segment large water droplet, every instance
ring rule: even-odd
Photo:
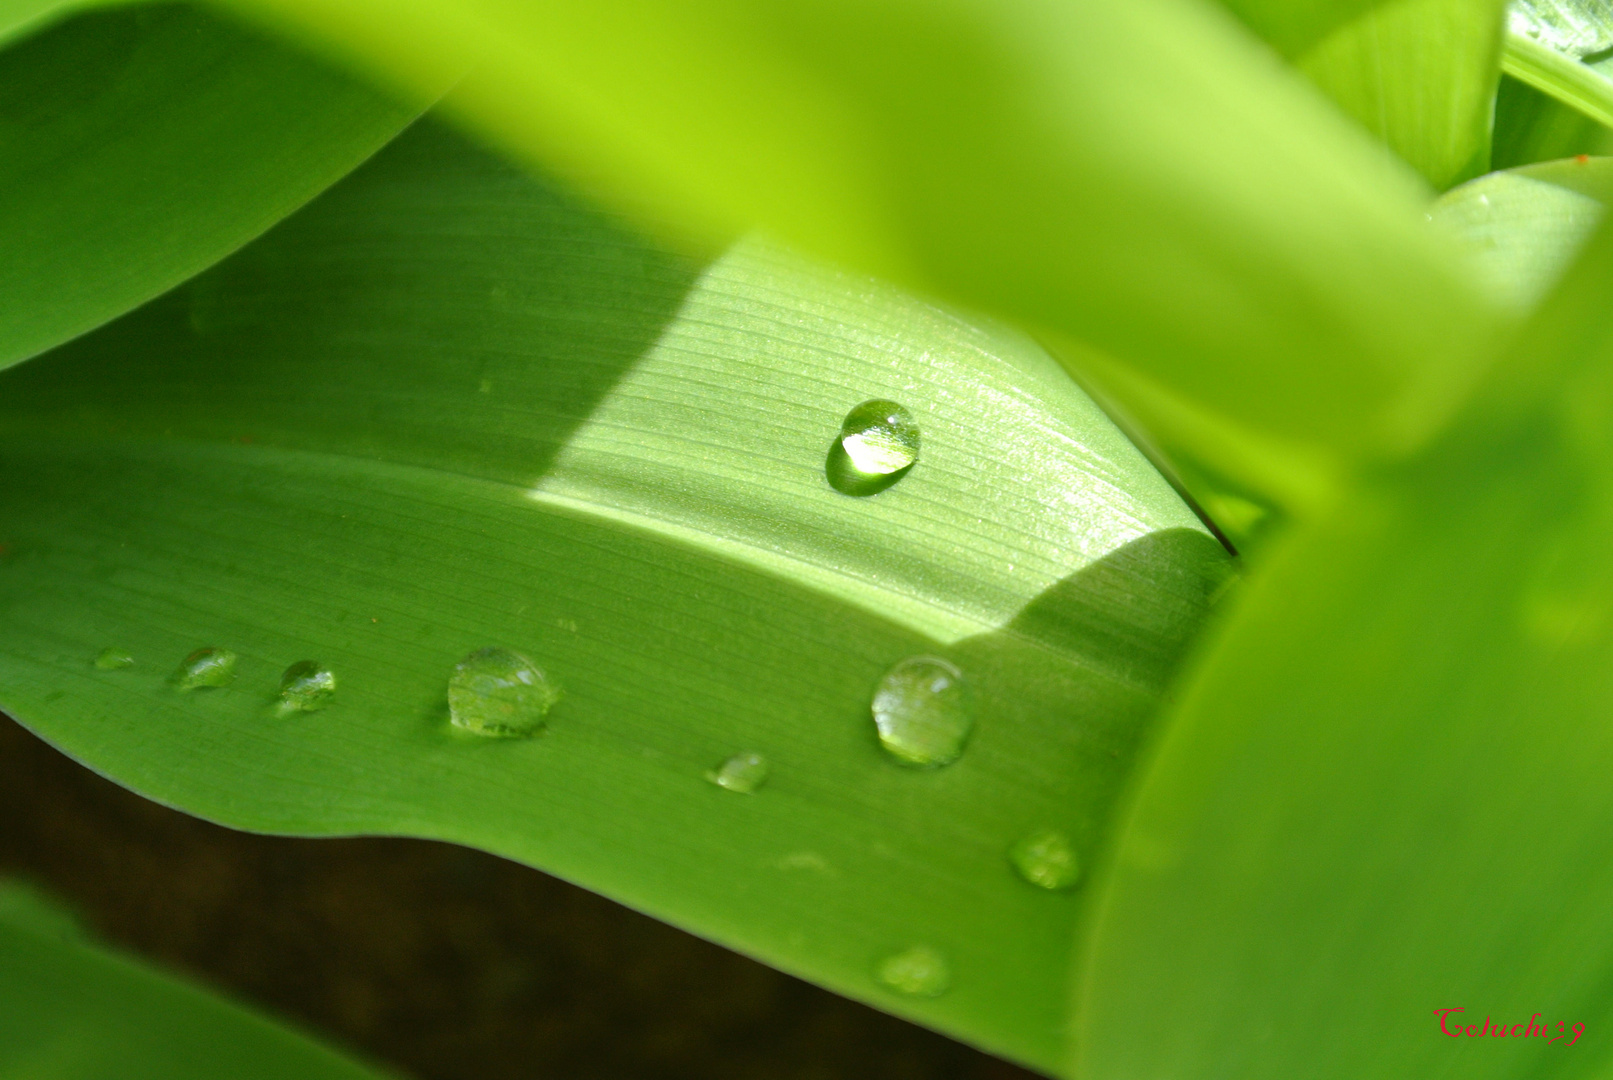
[[[1583,0],[1514,0],[1508,10],[1508,29],[1513,33],[1533,39],[1550,48],[1578,59],[1613,49],[1613,13],[1604,5],[1587,3]]]
[[[213,688],[226,686],[235,679],[236,654],[229,650],[215,647],[205,647],[196,650],[186,657],[172,677],[172,681],[179,690],[186,691],[202,688]]]
[[[837,491],[854,496],[872,495],[893,485],[909,471],[917,459],[920,445],[919,429],[911,413],[898,403],[876,399],[859,404],[846,415],[839,436],[831,447],[825,467],[827,480]]]
[[[448,699],[451,722],[457,727],[480,735],[498,737],[530,737],[542,731],[547,714],[560,695],[541,670],[530,659],[510,650],[490,646],[471,653],[456,666],[449,682]]]
[[[769,770],[768,762],[762,755],[752,752],[741,752],[732,756],[716,769],[707,772],[706,776],[709,781],[728,790],[746,794],[753,793],[766,780]]]
[[[1076,883],[1080,875],[1079,861],[1073,845],[1067,835],[1056,830],[1044,829],[1028,834],[1013,845],[1009,852],[1009,860],[1021,877],[1031,884],[1050,890],[1068,889]]]
[[[918,945],[888,957],[881,962],[876,971],[877,981],[892,989],[911,996],[936,997],[945,992],[951,985],[951,973],[945,957],[935,949],[924,945]]]
[[[135,662],[134,658],[125,651],[112,647],[108,647],[100,652],[94,660],[94,666],[101,670],[118,670],[132,666]]]
[[[967,686],[959,669],[943,659],[922,656],[908,658],[896,664],[883,677],[873,697],[871,708],[882,747],[902,763],[919,767],[936,767],[950,764],[961,755],[973,723]]]
[[[290,665],[283,673],[280,690],[280,702],[276,710],[283,714],[316,711],[325,707],[334,695],[336,688],[336,680],[333,672],[316,661],[304,660]]]

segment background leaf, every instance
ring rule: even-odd
[[[240,8],[296,26],[405,85],[473,56],[481,64],[455,95],[458,110],[505,144],[641,211],[717,235],[756,223],[806,250],[1086,342],[1200,406],[1277,436],[1352,454],[1413,444],[1460,400],[1503,325],[1454,266],[1455,256],[1417,222],[1424,191],[1217,9],[1185,0],[1053,5],[1021,0],[932,5],[816,3],[779,6],[731,0],[670,4],[649,0],[535,7],[502,0],[240,0]]]
[[[1597,1019],[1608,1014],[1610,831],[1609,649],[1613,647],[1613,488],[1607,431],[1613,410],[1606,321],[1613,238],[1604,232],[1451,432],[1421,460],[1362,482],[1331,518],[1303,528],[1256,573],[1181,702],[1127,820],[1093,933],[1079,1040],[1084,1068],[1096,1076],[1367,1076],[1562,1077],[1600,1075],[1613,1040]],[[1465,1024],[1526,1024],[1531,1016],[1589,1028],[1570,1055],[1543,1039],[1446,1038],[1432,1010],[1461,1007]]]
[[[1345,110],[1441,190],[1487,171],[1499,64],[1503,4],[1498,0],[1402,0],[1379,6],[1335,30],[1298,60],[1298,67]]]
[[[123,313],[179,283],[255,236],[359,163],[400,129],[413,113],[354,80],[209,14],[167,5],[98,11],[76,16],[0,52],[0,229],[0,367],[15,363]]]
[[[183,290],[4,378],[0,676],[7,711],[76,757],[146,795],[236,827],[298,834],[401,833],[455,840],[524,860],[804,976],[1047,1069],[1063,1059],[1077,892],[1045,892],[1014,876],[1007,849],[1032,829],[1061,828],[1088,859],[1138,738],[1179,652],[1228,578],[1227,554],[1100,411],[1029,341],[749,242],[704,265],[667,253],[428,124],[413,130],[305,211]],[[877,747],[869,698],[887,667],[913,654],[941,655],[962,668],[975,696],[975,730],[961,762],[929,773],[896,765]],[[489,741],[450,733],[443,701],[449,671],[467,652],[494,644],[530,654],[564,692],[543,738]],[[921,460],[895,487],[866,499],[841,495],[824,480],[826,454],[849,407],[879,396],[903,402],[922,427]],[[934,999],[899,997],[873,978],[881,959],[918,944],[944,951],[954,987]],[[306,657],[329,663],[340,685],[330,709],[283,718],[271,714],[281,670]],[[208,644],[240,653],[232,687],[181,694],[166,681],[182,656]],[[719,790],[703,774],[740,750],[765,754],[773,773],[755,796]],[[135,666],[103,672],[90,663],[107,645],[129,651]]]
[[[377,1074],[259,1016],[67,934],[70,918],[16,883],[0,882],[0,1074],[9,1077],[49,1077],[53,1080],[99,1080],[110,1075],[131,1080],[165,1080],[225,1076],[249,1080],[364,1080]]]

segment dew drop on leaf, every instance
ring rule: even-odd
[[[876,977],[880,983],[896,991],[910,996],[935,997],[944,993],[951,986],[951,973],[945,957],[931,946],[918,945],[887,957],[877,966]]]
[[[333,672],[316,661],[302,660],[289,666],[282,675],[278,711],[284,714],[316,711],[325,707],[334,695],[336,688],[336,680]]]
[[[1071,888],[1078,880],[1080,873],[1078,857],[1068,836],[1056,830],[1044,829],[1030,833],[1015,843],[1009,850],[1009,860],[1020,876],[1029,883],[1048,890],[1061,890]]]
[[[546,716],[560,695],[544,673],[529,659],[508,649],[489,647],[472,652],[456,666],[449,682],[448,701],[451,721],[454,726],[479,735],[494,737],[530,737],[542,732]]]
[[[182,692],[202,688],[213,688],[226,686],[234,680],[237,655],[230,650],[214,647],[204,647],[194,651],[185,658],[172,677],[173,684]]]
[[[135,662],[134,658],[125,651],[112,647],[108,647],[100,652],[94,660],[94,666],[101,670],[118,670],[132,666]]]
[[[854,496],[872,495],[889,487],[905,476],[917,459],[919,451],[919,429],[911,413],[898,403],[877,399],[864,402],[851,410],[844,419],[839,436],[831,447],[825,468],[827,480],[837,491]]]
[[[968,691],[960,669],[943,659],[920,656],[901,660],[883,676],[874,695],[871,707],[881,746],[898,761],[916,767],[937,767],[949,764],[960,757],[973,724]]]
[[[768,776],[769,764],[762,755],[752,752],[741,752],[733,755],[717,768],[706,773],[706,778],[712,783],[727,790],[747,794],[752,793],[760,787]]]

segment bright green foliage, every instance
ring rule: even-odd
[[[1090,858],[1139,738],[1181,651],[1229,576],[1228,558],[1150,465],[1032,342],[749,241],[706,264],[668,253],[428,124],[413,129],[308,208],[184,289],[0,379],[0,544],[0,677],[6,709],[77,757],[146,794],[235,826],[297,834],[400,833],[455,839],[532,863],[835,988],[1049,1069],[1064,1057],[1078,891],[1052,893],[1019,880],[1006,854],[1031,829],[1057,829]],[[870,704],[884,673],[908,656],[936,656],[963,672],[975,697],[967,746],[944,769],[910,769],[882,753]],[[490,646],[526,657],[563,691],[535,738],[484,739],[449,725],[449,681],[461,660]],[[873,398],[901,403],[923,434],[919,460],[894,487],[850,497],[829,486],[823,464],[849,410]],[[283,670],[314,655],[341,687],[320,712],[274,715]],[[880,960],[920,945],[943,957],[951,988],[935,997],[879,982]],[[204,644],[239,654],[231,685],[181,694],[163,680],[180,659]],[[767,783],[744,799],[707,781],[706,771],[741,750],[767,758]],[[126,670],[98,671],[90,661],[110,643],[142,660]]]
[[[71,917],[33,892],[13,883],[0,882],[0,1076],[22,1080],[211,1080],[377,1080],[380,1075],[251,1012],[90,944],[76,933]]]
[[[1613,785],[1613,675],[1613,382],[1608,330],[1613,235],[1603,234],[1454,428],[1417,461],[1358,486],[1333,517],[1304,530],[1252,580],[1181,703],[1128,821],[1093,937],[1079,1046],[1090,1076],[1214,1076],[1216,1062],[1237,1061],[1239,1075],[1331,1077],[1460,1075],[1467,1078],[1595,1075],[1613,1047],[1604,1019],[1613,1007],[1606,975],[1613,932]],[[1438,1033],[1431,1009],[1462,1006],[1468,1022],[1524,1023],[1532,1014],[1589,1027],[1570,1061],[1544,1039],[1451,1040]],[[1319,1032],[1369,1032],[1371,1037],[1335,1038],[1318,1054]]]
[[[1510,14],[1502,68],[1513,77],[1552,96],[1604,124],[1613,125],[1613,58],[1606,54],[1613,45],[1613,11],[1594,0],[1516,0]]]
[[[437,76],[442,65],[480,56],[482,64],[454,95],[457,109],[507,146],[559,167],[622,202],[715,235],[757,223],[806,250],[1079,339],[1160,382],[1195,407],[1291,440],[1352,455],[1407,448],[1450,412],[1482,366],[1504,322],[1478,298],[1438,237],[1419,227],[1420,186],[1219,10],[1182,0],[1134,0],[1073,4],[1018,0],[961,0],[957,4],[632,0],[534,6],[517,0],[238,0],[238,6],[298,24],[404,84]]]
[[[1484,172],[1488,166],[1502,24],[1499,0],[1395,0],[1364,14],[1336,30],[1298,59],[1298,66],[1345,110],[1441,190]]]
[[[401,129],[411,112],[359,83],[210,15],[170,6],[107,10],[80,15],[0,51],[0,367],[17,362],[115,317],[176,285],[258,234],[352,168]]]
[[[1224,4],[1251,28],[1286,56],[1297,57],[1316,45],[1333,32],[1384,5],[1386,0],[1221,0]]]

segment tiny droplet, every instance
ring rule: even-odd
[[[935,949],[924,945],[917,945],[888,957],[879,964],[876,973],[878,981],[889,988],[910,996],[935,997],[944,993],[951,986],[951,974],[945,957]]]
[[[312,712],[324,708],[330,701],[336,691],[336,680],[333,672],[316,661],[304,660],[290,665],[282,675],[278,711],[283,714],[298,712]]]
[[[125,651],[113,647],[109,647],[102,650],[94,660],[94,666],[101,670],[118,670],[132,666],[135,662],[134,658]]]
[[[214,647],[205,647],[196,650],[186,657],[172,677],[173,684],[182,692],[202,688],[213,688],[226,686],[234,680],[237,655],[230,650]]]
[[[828,483],[843,494],[865,496],[883,491],[905,476],[917,460],[920,443],[919,429],[911,413],[898,403],[876,399],[859,404],[846,415],[839,435],[831,447],[825,467]]]
[[[747,794],[755,792],[767,778],[769,770],[768,762],[762,755],[752,752],[741,752],[733,755],[717,768],[706,773],[706,778],[712,783],[727,790]]]
[[[938,767],[952,763],[961,755],[973,723],[967,687],[959,668],[940,658],[919,656],[900,661],[883,676],[873,697],[871,708],[881,746],[901,763],[918,767]]]
[[[1067,835],[1056,830],[1042,829],[1024,836],[1010,848],[1009,859],[1017,873],[1029,883],[1048,890],[1064,890],[1072,887],[1080,877],[1079,860],[1072,843]]]
[[[502,648],[490,647],[474,651],[457,665],[449,681],[448,700],[451,721],[454,726],[476,734],[493,737],[531,737],[543,731],[546,715],[560,696],[541,669],[521,654]]]

